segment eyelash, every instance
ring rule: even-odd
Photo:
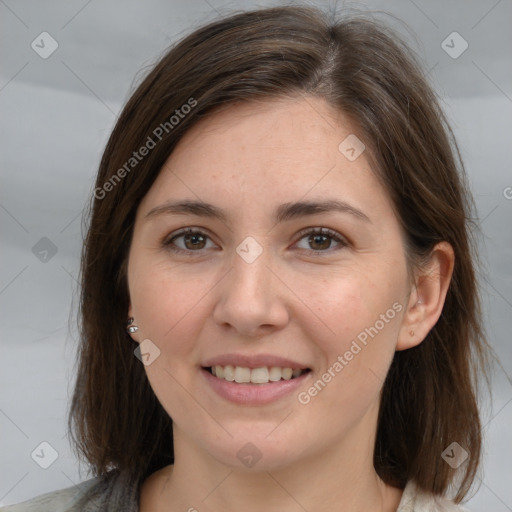
[[[309,250],[310,253],[316,256],[320,256],[324,253],[330,253],[334,251],[348,246],[349,244],[346,239],[331,229],[321,227],[323,228],[307,228],[299,232],[299,238],[296,243],[309,235],[320,235],[328,237],[337,242],[340,246],[336,249],[318,250]],[[172,251],[172,252],[185,254],[192,256],[196,253],[201,253],[204,249],[197,250],[197,251],[179,248],[173,243],[176,239],[186,235],[200,235],[211,240],[207,234],[196,228],[185,228],[166,237],[162,242],[162,246]]]

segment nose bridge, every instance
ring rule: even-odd
[[[243,301],[249,300],[255,305],[272,295],[270,288],[272,287],[272,273],[269,268],[271,264],[269,250],[264,250],[260,243],[258,249],[253,242],[249,240],[241,243],[236,250],[236,254],[233,258],[233,266],[230,273],[228,294]]]
[[[215,308],[214,317],[217,322],[223,324],[229,324],[241,332],[253,333],[263,326],[282,326],[287,320],[287,314],[279,284],[271,269],[272,265],[270,250],[263,250],[262,246],[257,247],[254,240],[246,240],[239,245],[233,257],[233,263],[230,271],[223,281],[220,291],[220,296]]]

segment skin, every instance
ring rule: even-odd
[[[149,338],[161,353],[145,370],[152,388],[174,424],[175,464],[153,474],[141,487],[141,510],[258,511],[336,511],[396,511],[403,491],[384,484],[373,469],[373,453],[381,388],[395,351],[404,350],[421,343],[441,313],[453,267],[453,250],[444,242],[435,246],[429,267],[409,275],[402,233],[388,194],[371,171],[365,153],[350,162],[338,149],[340,142],[355,131],[346,118],[320,98],[298,97],[233,105],[196,124],[178,144],[138,209],[129,257],[128,276],[130,296],[129,312],[139,329],[132,337],[139,342]],[[396,303],[402,308],[307,405],[300,403],[295,392],[265,406],[236,405],[219,396],[207,385],[199,367],[208,358],[228,353],[271,354],[297,360],[311,369],[299,391],[307,391],[366,328],[371,326]],[[328,199],[343,200],[367,215],[369,222],[349,213],[327,212],[275,223],[273,212],[282,203]],[[188,214],[145,215],[168,200],[202,200],[226,211],[225,221]],[[173,240],[175,245],[188,253],[177,253],[160,243],[184,227],[198,228],[205,237],[188,241],[182,236]],[[263,252],[250,264],[237,254],[236,248],[249,235],[259,243]],[[246,468],[236,454],[249,441],[263,456],[253,467]],[[330,238],[311,239],[300,230],[323,227],[336,231],[345,244]]]

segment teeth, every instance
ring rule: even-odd
[[[234,369],[233,366],[229,365],[225,367],[224,368],[224,374],[223,378],[228,381],[234,381],[235,379]],[[216,366],[216,368],[217,372],[219,368],[220,368],[222,372],[222,367]]]
[[[282,371],[282,378],[286,380],[290,380],[292,376],[293,371],[292,368],[283,368]]]
[[[286,381],[299,376],[304,372],[300,369],[274,367],[263,367],[252,369],[245,367],[234,366],[228,365],[224,367],[217,365],[211,368],[212,374],[218,378],[224,379],[231,382],[244,383],[265,384],[269,382],[276,382],[282,379]]]
[[[265,367],[260,367],[262,368],[257,368],[252,370],[250,373],[251,373],[251,377],[250,379],[252,383],[268,383],[269,381],[269,372],[267,368]]]
[[[251,370],[248,368],[243,367],[239,367],[237,366],[234,373],[235,377],[235,382],[240,383],[246,383],[251,382]]]
[[[278,381],[281,379],[282,373],[281,368],[277,367],[273,367],[270,369],[269,380],[272,381]]]

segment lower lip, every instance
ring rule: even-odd
[[[288,380],[283,380],[261,384],[241,383],[231,382],[214,376],[207,370],[201,367],[201,372],[208,383],[218,395],[234,403],[242,405],[264,405],[276,401],[284,396],[292,393],[302,386],[305,380],[311,372],[307,372],[295,378]]]

